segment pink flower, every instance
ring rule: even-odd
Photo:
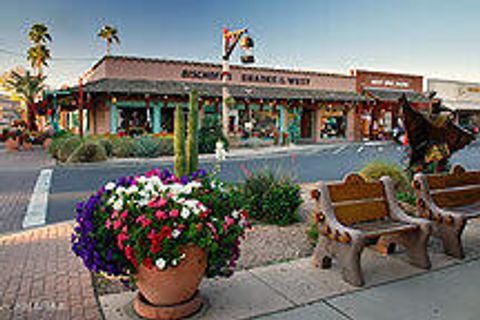
[[[166,205],[167,203],[167,199],[166,199],[162,197],[163,198],[161,198],[157,201],[157,205],[158,207],[162,207]]]
[[[179,211],[176,209],[174,209],[170,211],[170,216],[171,218],[175,218],[179,216]]]
[[[167,219],[168,217],[168,215],[163,211],[159,210],[155,213],[155,217],[160,220]]]
[[[108,217],[105,223],[105,227],[108,229],[110,229],[111,225],[111,221]]]
[[[123,250],[123,242],[129,239],[129,236],[123,233],[120,233],[117,237],[117,244],[120,249]]]
[[[126,219],[128,215],[128,210],[127,212],[126,210],[122,212],[120,216],[122,219]]]
[[[223,225],[224,232],[227,232],[228,228],[233,224],[234,224],[235,220],[233,218],[226,216],[225,217],[225,223]]]
[[[122,231],[123,233],[127,233],[128,231],[128,227],[126,224],[124,227],[123,225]]]
[[[119,229],[122,225],[122,224],[121,220],[115,220],[113,224],[114,230],[115,230]]]
[[[144,215],[139,216],[136,220],[136,223],[141,223],[143,228],[144,228],[151,224],[151,220],[145,217],[147,216]]]

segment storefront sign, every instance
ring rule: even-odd
[[[370,81],[371,85],[387,87],[407,88],[411,87],[410,86],[410,83],[406,81],[384,80],[386,79],[373,79]]]
[[[296,86],[302,86],[310,84],[310,79],[308,78],[287,77],[272,75],[249,74],[241,74],[241,81],[244,82],[266,83],[273,84],[278,84]]]
[[[181,77],[184,78],[196,79],[209,80],[220,80],[220,72],[214,71],[207,71],[191,69],[183,69],[181,73]]]

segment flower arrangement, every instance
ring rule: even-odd
[[[239,253],[240,240],[248,226],[246,210],[241,210],[241,200],[236,189],[223,185],[214,176],[208,175],[201,169],[188,177],[178,178],[166,170],[153,169],[144,175],[123,177],[114,182],[109,182],[101,188],[85,202],[78,203],[76,209],[76,224],[72,238],[72,248],[76,255],[80,256],[87,267],[94,272],[114,276],[127,276],[134,281],[137,268],[141,263],[148,268],[158,268],[162,270],[179,265],[184,257],[181,253],[181,248],[192,243],[205,250],[208,258],[207,277],[232,275]]]

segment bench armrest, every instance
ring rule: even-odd
[[[390,217],[394,220],[413,224],[422,225],[426,226],[432,224],[429,220],[421,218],[411,216],[405,213],[399,206],[395,196],[395,192],[392,179],[387,176],[383,176],[381,180],[384,186],[385,194],[386,199],[388,204]]]

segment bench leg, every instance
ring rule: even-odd
[[[331,252],[332,240],[329,239],[321,235],[319,235],[316,246],[313,253],[312,258],[312,262],[315,267],[320,267],[323,269],[329,269],[332,264],[332,256]]]
[[[399,244],[403,245],[407,250],[407,254],[409,258],[411,264],[420,268],[427,269],[431,269],[431,263],[428,255],[427,248],[428,240],[430,236],[431,232],[430,226],[422,226],[418,231],[405,233],[398,235],[398,240]]]
[[[350,284],[354,286],[363,286],[365,282],[363,276],[361,268],[361,255],[364,247],[364,243],[360,241],[356,243],[352,243],[351,245],[337,243],[338,258],[341,269],[343,279]]]
[[[434,235],[442,240],[443,246],[445,254],[452,256],[459,259],[464,259],[464,252],[463,247],[461,241],[461,237],[466,224],[465,221],[455,221],[452,225],[448,225],[444,223],[436,223],[434,226]]]

